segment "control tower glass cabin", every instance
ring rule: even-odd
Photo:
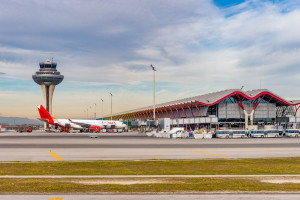
[[[40,68],[32,77],[35,82],[41,86],[43,93],[46,108],[49,113],[52,114],[52,102],[53,94],[55,86],[62,82],[64,78],[65,77],[58,72],[56,68],[58,64],[47,59],[46,62],[40,62],[39,64]]]

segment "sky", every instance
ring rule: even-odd
[[[244,87],[244,90],[265,88],[286,99],[300,99],[300,66],[300,0],[151,0],[64,0],[29,0],[25,1],[17,0],[8,1],[0,0],[0,116],[38,118],[36,105],[44,103],[41,87],[32,80],[32,76],[39,68],[39,62],[51,59],[58,63],[57,68],[65,77],[63,82],[56,86],[53,99],[53,115],[58,118],[83,118],[96,111],[98,117],[102,116],[101,98],[103,99],[104,115],[110,114],[110,91],[113,95],[113,113],[120,112],[153,104],[152,71],[149,64],[156,66],[156,102],[160,103],[221,90]]]

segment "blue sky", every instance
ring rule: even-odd
[[[34,83],[31,77],[38,69],[38,63],[52,57],[58,64],[58,70],[65,76],[65,80],[54,89],[53,112],[56,117],[85,117],[84,110],[97,103],[98,114],[101,114],[100,99],[104,98],[105,114],[109,114],[110,90],[114,95],[114,113],[152,104],[152,71],[148,65],[152,64],[157,67],[157,102],[159,103],[220,90],[244,86],[245,90],[258,89],[260,85],[287,99],[300,99],[299,88],[300,64],[300,0],[243,0],[232,1],[226,0],[167,0],[163,1],[129,0],[93,0],[47,1],[29,0],[25,1],[3,1],[0,5],[0,26],[5,28],[0,28],[0,116],[38,117],[35,106],[43,102],[40,86]]]
[[[244,2],[246,1],[244,0],[214,0],[213,3],[217,6],[223,8],[232,7],[230,6],[235,6]]]

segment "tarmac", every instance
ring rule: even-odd
[[[154,159],[225,159],[248,158],[289,157],[295,157],[300,156],[300,138],[261,138],[217,139],[218,138],[197,140],[193,139],[177,139],[155,138],[147,136],[136,132],[120,133],[103,133],[99,134],[77,133],[54,133],[36,132],[28,133],[6,132],[0,132],[0,162],[15,161],[50,161],[65,160],[80,161],[103,160],[131,160]],[[42,194],[0,195],[0,200],[90,200],[100,200],[104,199],[115,200],[128,200],[139,199],[143,200],[180,199],[202,199],[215,200],[219,199],[232,200],[256,199],[263,200],[299,199],[300,194],[286,193],[266,193],[237,194],[223,192],[225,193],[175,194],[112,194]],[[2,176],[1,178],[30,178],[19,176]],[[46,178],[67,178],[64,176],[54,176]],[[107,177],[93,177],[89,176],[88,178],[109,178]],[[98,136],[96,139],[89,136]],[[36,178],[45,178],[45,176],[41,176]],[[111,178],[118,178],[114,176]]]
[[[144,134],[135,132],[119,133],[58,133],[34,132],[30,133],[2,132],[0,135],[0,161],[4,162],[11,161],[53,161],[57,160],[76,161],[109,160],[132,160],[155,159],[224,159],[251,158],[286,157],[295,157],[300,156],[300,138],[253,138],[221,139],[217,138],[209,139],[177,139],[157,138],[149,137]],[[92,138],[89,136],[98,136],[98,138]]]
[[[184,194],[178,193],[180,194],[111,194],[89,195],[71,195],[73,194],[67,195],[62,194],[42,195],[0,195],[0,200],[137,200],[135,199],[144,200],[163,200],[167,199],[178,200],[184,199],[195,200],[203,199],[208,200],[257,200],[257,199],[262,200],[280,200],[299,199],[300,195],[298,194],[272,194],[268,193],[268,194],[263,193],[259,194]]]

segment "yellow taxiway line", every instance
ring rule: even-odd
[[[57,160],[64,160],[62,158],[53,152],[49,151],[51,152],[47,152]]]
[[[204,154],[214,156],[223,158],[227,158],[227,156],[224,156],[210,153],[198,151],[199,150],[188,150],[195,153],[197,153]]]
[[[63,198],[61,197],[55,197],[53,198],[49,199],[51,200],[63,200]]]

